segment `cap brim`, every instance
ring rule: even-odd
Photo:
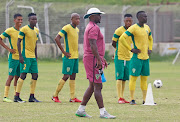
[[[91,15],[96,14],[106,14],[104,12],[100,12],[98,13],[86,14],[84,15],[84,19],[86,19],[90,17]]]

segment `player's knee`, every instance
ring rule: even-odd
[[[71,75],[67,75],[65,74],[62,79],[65,81],[67,81],[67,80],[70,76]]]
[[[27,79],[26,78],[26,74],[28,73],[21,73],[20,79],[21,78],[23,80]]]
[[[32,79],[35,80],[39,79],[38,78],[38,74],[37,73],[33,73],[32,75]]]

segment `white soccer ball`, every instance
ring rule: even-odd
[[[155,86],[153,87],[159,88],[163,87],[161,86],[163,85],[161,80],[155,80],[153,84]]]

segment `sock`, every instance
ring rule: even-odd
[[[78,109],[80,111],[85,111],[85,107],[87,106],[81,105],[80,105]]]
[[[8,97],[10,86],[5,86],[4,93],[4,97]]]
[[[14,95],[16,95],[16,90],[17,86],[14,86]]]
[[[59,93],[63,87],[65,83],[66,82],[62,79],[60,80],[55,92],[54,97],[57,97]]]
[[[134,94],[136,85],[136,81],[138,77],[136,76],[130,76],[130,78],[129,87],[131,100],[134,100]]]
[[[143,100],[144,102],[146,98],[147,88],[147,80],[148,76],[141,76],[141,80],[140,85],[141,83],[141,88],[143,95]]]
[[[118,100],[120,98],[122,98],[122,80],[117,80],[116,83],[117,92],[118,96]]]
[[[124,93],[125,85],[126,81],[122,81],[122,98],[124,98]]]
[[[100,115],[103,115],[105,111],[106,111],[104,107],[99,109],[100,111]]]
[[[19,93],[20,93],[24,80],[23,80],[20,78],[19,78],[17,83],[17,87],[16,92]]]
[[[34,94],[35,92],[36,84],[37,80],[35,80],[31,79],[30,86],[30,94]]]
[[[75,97],[75,80],[69,80],[70,93],[71,99],[74,99]]]

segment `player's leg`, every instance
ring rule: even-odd
[[[36,85],[38,77],[38,69],[37,62],[36,58],[29,58],[30,62],[30,64],[31,64],[28,72],[31,73],[32,76],[30,84],[30,93],[29,102],[42,102],[36,99],[34,94],[35,92]]]
[[[131,100],[130,104],[133,105],[137,104],[135,103],[134,94],[136,85],[136,81],[138,77],[141,73],[142,67],[142,62],[143,64],[142,60],[141,60],[136,57],[132,57],[130,63],[130,78],[129,87]]]
[[[124,74],[124,65],[123,67],[124,61],[123,60],[119,60],[118,57],[115,57],[115,61],[114,59],[115,65],[115,69],[116,83],[117,92],[118,98],[118,103],[121,104],[125,103],[122,98],[122,81]]]
[[[141,79],[140,84],[143,95],[143,104],[145,102],[147,90],[147,80],[148,76],[141,76]]]
[[[14,97],[16,94],[17,82],[20,76],[20,62],[18,60],[16,72],[14,79]]]
[[[27,73],[21,73],[20,77],[17,82],[16,94],[14,98],[14,102],[18,102],[21,103],[26,102],[22,100],[19,96],[20,96],[20,92],[22,88],[24,81],[26,78]]]
[[[145,60],[143,60],[143,64],[141,74],[141,88],[143,95],[143,104],[145,102],[147,90],[147,79],[150,74],[149,61],[149,59]]]
[[[100,118],[112,119],[117,117],[114,116],[109,114],[106,110],[104,106],[102,94],[101,92],[102,88],[102,83],[94,83],[94,95],[100,111]]]
[[[9,75],[5,85],[4,94],[3,102],[14,102],[8,98],[10,86],[12,79],[13,81],[14,76]]]
[[[73,67],[73,71],[72,75],[70,75],[69,85],[70,89],[70,93],[71,99],[70,97],[70,102],[81,102],[81,100],[77,99],[75,96],[75,88],[76,84],[75,86],[76,73],[78,73],[78,71],[79,59],[73,59],[74,63],[73,61],[74,65]]]
[[[76,112],[76,115],[82,117],[92,117],[90,116],[87,114],[86,115],[85,108],[92,95],[94,91],[94,87],[93,82],[90,82],[89,80],[89,85],[87,89],[84,94],[83,99],[81,103],[81,104]]]
[[[126,103],[130,103],[124,99],[124,95],[125,85],[126,81],[129,80],[129,65],[130,61],[125,61],[124,64],[124,74],[122,82],[122,95],[123,101]]]

